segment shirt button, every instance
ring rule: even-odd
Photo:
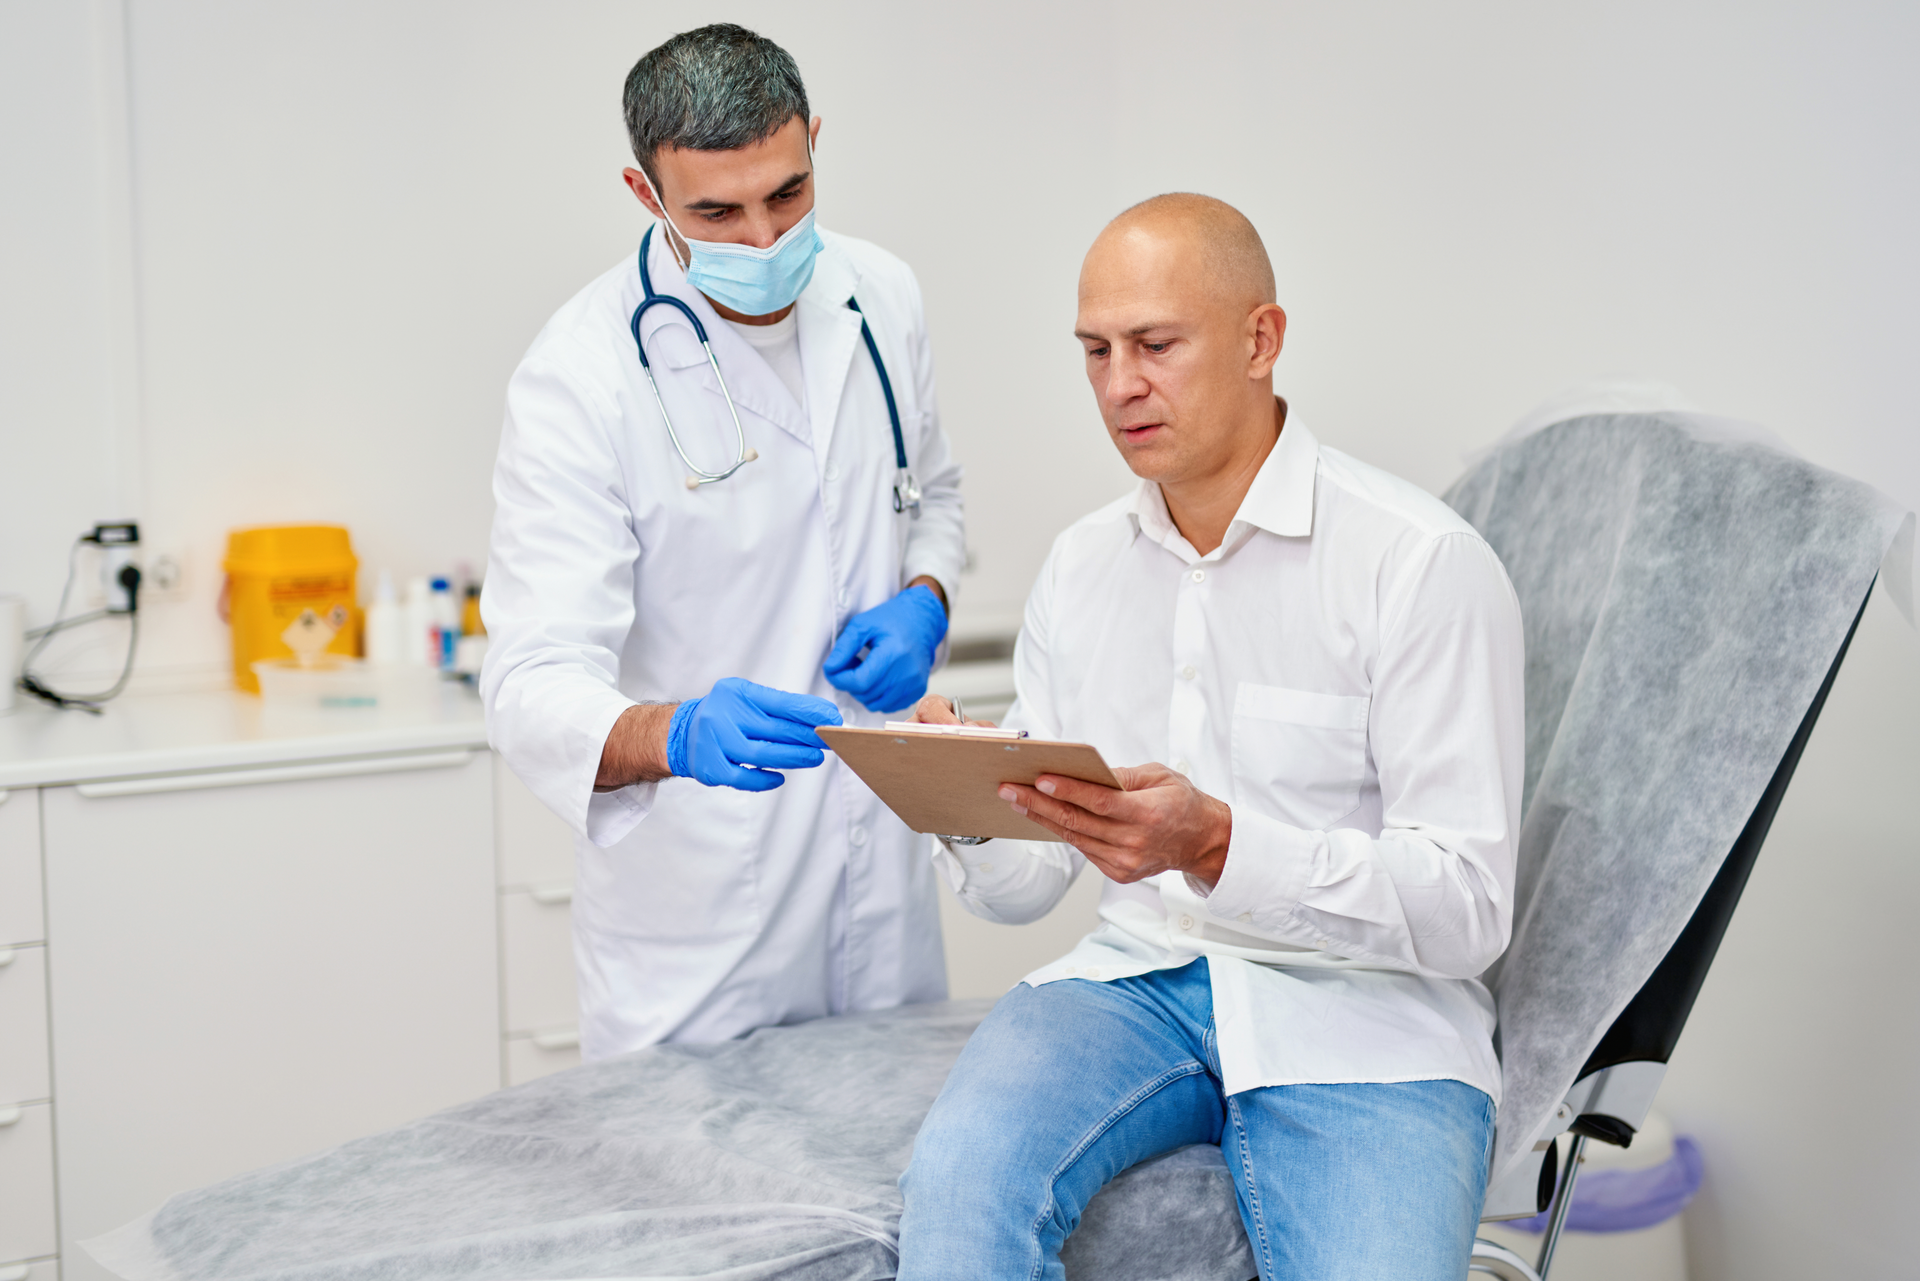
[[[839,590],[837,598],[838,604],[842,608],[846,608],[850,597],[847,589],[843,588]]]
[[[1184,931],[1191,931],[1194,925],[1194,919],[1189,915],[1183,915],[1178,918],[1179,928]]]
[[[850,840],[855,847],[864,846],[867,840],[867,832],[863,827],[855,826],[850,833]]]
[[[1188,775],[1190,771],[1190,765],[1188,761],[1184,759],[1178,759],[1172,764],[1175,771],[1183,775]]]
[[[1242,912],[1236,919],[1243,923],[1251,923],[1252,919],[1250,912]]]
[[[1330,940],[1325,938],[1321,938],[1316,941],[1317,948],[1324,950],[1330,947]]]
[[[1191,665],[1181,667],[1180,674],[1184,680],[1191,681],[1197,677],[1197,671],[1195,667]]]
[[[837,464],[829,462],[824,469],[824,476],[827,481],[835,481],[839,478],[840,472]]]
[[[1206,575],[1204,570],[1196,568],[1192,571],[1191,576],[1193,582],[1198,583],[1204,582]]]
[[[980,872],[988,874],[992,873],[994,869],[992,863],[982,863],[977,865],[977,868]]]

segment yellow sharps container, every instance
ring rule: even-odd
[[[260,685],[251,665],[256,660],[294,656],[294,650],[283,637],[296,623],[310,635],[316,627],[334,632],[323,648],[326,653],[350,656],[359,654],[361,623],[356,591],[357,562],[346,528],[326,524],[253,528],[230,532],[224,567],[228,579],[222,597],[231,627],[235,684],[256,694]]]

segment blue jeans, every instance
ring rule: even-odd
[[[1093,1194],[1123,1170],[1158,1154],[1200,1141],[1222,1145],[1262,1281],[1463,1281],[1484,1195],[1495,1109],[1484,1092],[1456,1081],[1266,1087],[1226,1097],[1220,1081],[1207,960],[1185,966],[1110,982],[1068,979],[1035,988],[1022,983],[1001,999],[967,1044],[919,1133],[903,1187],[898,1281],[1064,1281],[1059,1252]]]

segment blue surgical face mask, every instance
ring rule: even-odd
[[[814,271],[815,259],[823,244],[814,226],[814,211],[809,210],[796,225],[765,250],[738,244],[699,241],[684,237],[692,257],[686,273],[688,282],[706,296],[745,316],[762,316],[792,305],[808,284]]]
[[[707,297],[745,316],[763,316],[790,306],[809,283],[816,257],[824,245],[814,227],[814,210],[810,210],[769,248],[762,249],[747,245],[696,240],[680,233],[690,251],[691,261],[684,265],[688,282]],[[664,210],[664,204],[648,177],[649,187]],[[676,233],[681,230],[668,218],[669,225]]]

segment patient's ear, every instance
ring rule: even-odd
[[[1262,304],[1249,313],[1247,321],[1253,345],[1248,377],[1256,380],[1268,378],[1283,346],[1286,326],[1286,314],[1277,304]]]

